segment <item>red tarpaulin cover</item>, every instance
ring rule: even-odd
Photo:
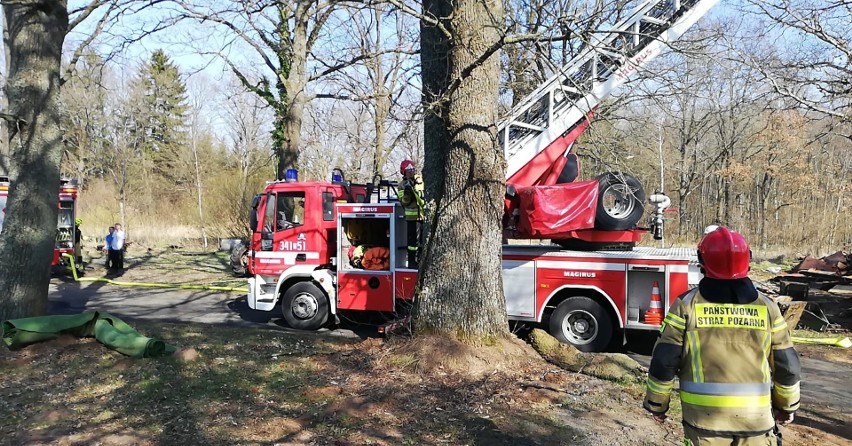
[[[596,207],[597,207],[599,183],[595,180],[578,182],[546,186],[520,187],[516,189],[519,201],[520,212],[517,230],[520,234],[532,236],[544,236],[558,234],[569,231],[594,228]]]

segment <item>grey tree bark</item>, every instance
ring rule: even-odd
[[[62,139],[59,104],[60,66],[63,42],[68,28],[67,2],[63,0],[18,0],[2,2],[4,17],[4,43],[8,51],[7,66],[8,79],[6,89],[9,105],[8,114],[15,118],[9,135],[11,152],[10,169],[14,174],[7,204],[8,212],[0,238],[0,320],[37,315],[46,313],[50,268],[55,239]]]
[[[502,38],[502,4],[500,0],[425,0],[421,22],[421,56],[425,115],[424,124],[426,162],[423,170],[429,214],[429,234],[421,258],[419,289],[414,311],[416,333],[421,334],[437,334],[474,344],[485,344],[508,334],[501,274],[501,244],[500,221],[504,193],[505,159],[496,142],[496,129],[499,71],[498,49]]]

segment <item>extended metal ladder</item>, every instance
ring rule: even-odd
[[[560,137],[583,121],[589,113],[616,88],[628,80],[637,70],[659,54],[666,43],[677,39],[719,1],[717,0],[647,0],[600,38],[594,38],[579,55],[563,66],[558,72],[517,104],[506,119],[499,124],[499,133],[507,163],[507,179],[511,177]]]

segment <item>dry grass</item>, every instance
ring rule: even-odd
[[[188,192],[173,195],[168,200],[160,193],[154,191],[140,192],[128,193],[124,224],[129,240],[146,247],[158,248],[171,245],[201,244],[202,230],[195,196]],[[88,238],[87,243],[93,246],[103,241],[109,227],[121,221],[121,217],[117,191],[114,185],[108,181],[94,180],[85,185],[78,202],[78,216],[83,219],[82,232]],[[237,198],[224,196],[220,194],[210,194],[204,201],[206,227],[205,231],[210,243],[215,246],[219,238],[228,238],[243,231],[244,224],[234,224],[246,220],[248,204],[240,206],[234,202]],[[232,215],[239,209],[239,217]]]
[[[571,444],[574,439],[603,434],[583,431],[560,420],[582,407],[578,402],[568,412],[556,407],[572,394],[620,392],[606,383],[557,370],[540,361],[527,359],[526,367],[478,374],[457,373],[440,366],[427,373],[415,365],[418,352],[432,351],[407,342],[386,344],[378,340],[354,343],[288,334],[273,331],[170,324],[153,324],[136,321],[135,326],[142,332],[158,336],[197,353],[197,359],[130,360],[90,340],[41,343],[16,352],[0,351],[0,372],[5,377],[0,386],[0,436],[5,444],[317,444],[321,445],[458,444],[516,445],[521,444]],[[436,341],[435,348],[447,345]]]

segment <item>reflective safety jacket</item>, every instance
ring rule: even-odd
[[[677,299],[664,319],[660,338],[655,347],[649,372],[646,395],[643,405],[647,410],[658,414],[667,412],[675,377],[679,378],[684,423],[709,434],[750,436],[761,435],[772,429],[775,424],[771,409],[793,412],[798,409],[800,396],[799,382],[800,370],[799,358],[792,345],[785,321],[777,305],[767,297],[752,290],[758,297],[750,303],[717,303],[702,296],[698,287]]]
[[[409,221],[419,221],[424,219],[424,209],[425,205],[423,199],[424,186],[422,181],[418,175],[413,179],[405,179],[400,183],[400,187],[398,197],[404,208],[405,219]]]

